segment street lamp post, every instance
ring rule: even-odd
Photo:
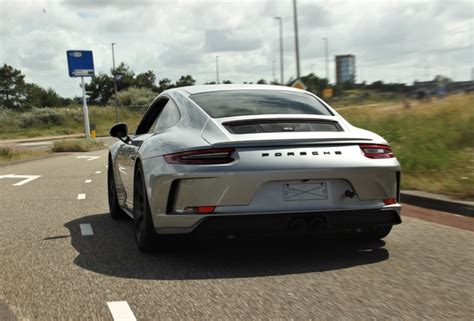
[[[277,19],[279,23],[279,30],[280,54],[280,84],[283,85],[284,81],[284,70],[283,51],[283,37],[282,18],[280,17],[275,17],[276,21]]]
[[[296,61],[296,71],[297,79],[301,78],[300,77],[300,67],[299,50],[298,31],[297,12],[297,5],[296,0],[293,0],[294,21],[295,35],[295,41]]]
[[[113,77],[114,89],[115,97],[116,121],[118,124],[119,120],[119,113],[118,106],[119,104],[117,92],[116,73],[115,64],[114,45],[117,43],[113,43],[111,44],[112,50],[113,68]]]
[[[325,43],[325,60],[326,78],[329,85],[329,74],[328,57],[328,39],[329,38],[325,37],[323,39]]]
[[[221,83],[219,81],[219,66],[218,62],[219,56],[216,56],[216,80],[217,84]]]

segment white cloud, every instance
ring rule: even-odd
[[[220,80],[228,79],[234,82],[253,81],[272,78],[272,61],[276,60],[276,75],[279,79],[279,58],[278,25],[274,17],[283,17],[285,53],[285,79],[295,75],[293,10],[292,0],[204,1],[90,0],[22,1],[0,0],[0,63],[6,63],[22,70],[28,80],[45,87],[52,87],[65,96],[79,95],[78,80],[67,77],[66,49],[93,49],[96,72],[111,72],[111,43],[116,42],[116,60],[125,62],[137,73],[153,70],[159,79],[166,77],[174,81],[182,75],[191,74],[199,84],[215,80],[215,56],[219,54]],[[461,80],[469,79],[473,61],[473,3],[468,1],[393,1],[373,2],[351,1],[308,1],[298,0],[301,62],[302,74],[312,72],[325,77],[323,36],[329,38],[330,68],[330,79],[334,80],[333,55],[351,53],[356,55],[357,79],[371,81],[379,80],[411,82],[416,79],[442,74]]]

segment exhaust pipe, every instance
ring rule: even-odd
[[[326,228],[326,224],[324,219],[320,218],[314,218],[310,221],[310,225],[309,225],[311,233],[312,232],[317,232],[322,231]]]
[[[297,218],[297,219],[292,220],[289,225],[289,230],[296,233],[305,233],[307,229],[307,224],[305,220],[301,218]]]

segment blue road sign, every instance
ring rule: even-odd
[[[67,50],[67,57],[69,73],[69,77],[94,77],[94,71],[93,56],[92,51],[88,50]]]

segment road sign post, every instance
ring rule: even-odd
[[[84,123],[84,127],[85,135],[86,139],[90,139],[90,128],[87,103],[85,89],[84,77],[94,77],[94,68],[92,51],[84,50],[68,50],[67,53],[67,57],[69,73],[69,77],[81,77],[82,98],[83,104]]]

